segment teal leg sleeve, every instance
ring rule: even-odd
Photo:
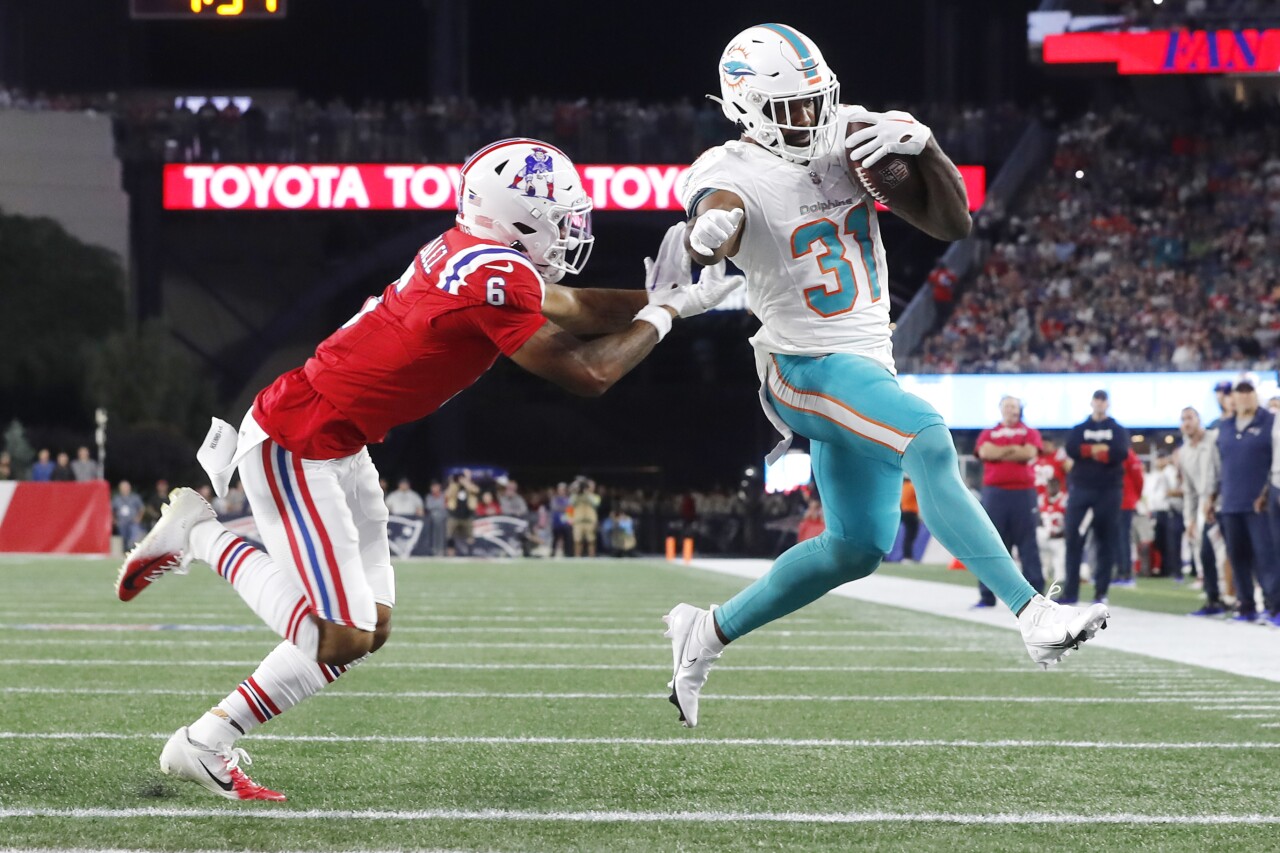
[[[819,536],[797,544],[782,554],[767,573],[715,611],[716,622],[725,638],[732,640],[805,606],[840,585],[870,575],[880,563],[884,552],[871,550],[861,543],[835,536],[828,531]]]
[[[920,505],[920,513],[931,534],[965,565],[967,569],[1016,614],[1038,593],[1021,574],[982,506],[963,483],[959,473],[957,456],[950,433],[944,425],[934,424],[919,432],[908,446],[902,460],[903,468],[913,481]]]
[[[862,456],[852,450],[825,442],[811,441],[811,454],[815,479],[822,501],[827,530],[822,535],[793,546],[777,559],[770,571],[716,610],[716,622],[724,636],[731,641],[808,604],[838,586],[871,574],[892,546],[898,530],[901,472],[896,466]]]

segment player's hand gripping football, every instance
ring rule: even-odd
[[[735,235],[744,215],[744,211],[740,207],[730,211],[721,209],[710,209],[698,216],[689,235],[690,246],[701,255],[711,255]]]
[[[681,317],[696,316],[717,305],[731,292],[746,281],[743,275],[727,275],[724,261],[704,268],[698,283],[693,283],[690,258],[683,245],[685,222],[671,227],[665,235],[656,258],[645,258],[646,286],[649,296],[649,304],[670,306]]]
[[[844,140],[851,161],[868,169],[885,156],[896,153],[911,156],[921,154],[932,135],[932,130],[906,112],[894,110],[881,113],[860,111],[848,116],[850,122],[866,123],[870,125],[851,134]]]

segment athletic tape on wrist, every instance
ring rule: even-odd
[[[659,343],[672,328],[673,318],[669,311],[661,305],[648,305],[635,314],[634,321],[644,321],[656,327]]]

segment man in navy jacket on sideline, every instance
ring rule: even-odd
[[[1073,428],[1065,444],[1065,452],[1075,462],[1070,472],[1065,519],[1066,555],[1066,581],[1059,603],[1065,604],[1078,602],[1083,539],[1080,526],[1088,510],[1093,510],[1092,527],[1097,543],[1097,564],[1094,568],[1095,602],[1105,602],[1116,555],[1120,523],[1124,462],[1130,446],[1129,432],[1108,414],[1109,398],[1105,389],[1093,393],[1090,417]]]
[[[1221,418],[1216,445],[1220,461],[1220,471],[1216,494],[1222,502],[1215,515],[1223,533],[1234,576],[1238,603],[1237,621],[1252,622],[1257,618],[1254,579],[1262,589],[1266,608],[1273,613],[1280,612],[1280,578],[1269,525],[1265,511],[1272,457],[1272,430],[1275,417],[1266,408],[1259,406],[1256,376],[1247,372],[1237,379],[1232,390],[1234,416]]]

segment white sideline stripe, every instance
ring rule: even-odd
[[[972,825],[1182,825],[1198,826],[1280,824],[1280,815],[1252,814],[1169,815],[1124,813],[1110,814],[1070,814],[1037,812],[986,814],[948,813],[842,812],[815,813],[793,812],[737,812],[703,811],[679,812],[602,810],[596,811],[544,811],[497,809],[355,810],[311,810],[180,808],[147,807],[143,808],[8,808],[0,809],[0,818],[22,817],[88,819],[187,818],[224,818],[287,821],[321,820],[410,821],[490,821],[580,823],[711,823],[858,824],[891,823],[915,824],[932,823]]]
[[[1246,713],[1244,714],[1231,714],[1226,716],[1231,719],[1243,720],[1252,719],[1273,719],[1280,715],[1276,713]]]
[[[467,648],[472,649],[623,650],[670,651],[670,641],[661,640],[650,643],[601,643],[588,641],[579,643],[528,643],[438,642],[394,641],[394,648],[433,649]],[[205,640],[173,638],[165,636],[112,639],[110,644],[113,648],[121,646],[240,647],[264,648],[279,639],[229,639]],[[893,646],[819,645],[770,644],[760,646],[753,651],[764,652],[862,652],[895,650]],[[100,648],[102,640],[86,637],[33,638],[24,636],[14,644],[25,647],[41,645],[46,646],[80,645]],[[936,651],[940,647],[929,647]]]
[[[1182,704],[1188,700],[1168,700],[1160,698],[1109,697],[991,696],[911,695],[817,695],[795,694],[715,694],[716,701],[773,702],[887,703],[938,702],[967,703],[1081,705]],[[617,692],[402,691],[350,691],[336,687],[318,694],[318,698],[373,698],[385,700],[408,699],[554,700],[559,701],[586,700],[666,700],[668,692],[635,693]],[[0,687],[0,694],[45,695],[116,695],[209,696],[211,691],[163,689]],[[1251,706],[1231,706],[1225,710],[1239,710]]]
[[[645,664],[624,664],[490,663],[393,661],[378,661],[378,669],[445,670],[625,671],[666,672],[672,670],[669,665]],[[17,666],[177,667],[190,668],[246,667],[259,665],[259,660],[173,661],[89,659],[0,659],[0,666]],[[956,668],[852,666],[732,665],[720,666],[717,671],[798,672],[988,672],[993,670]],[[1028,672],[1029,667],[1020,671]]]
[[[403,625],[395,622],[392,633],[435,633],[534,634],[583,634],[589,630],[591,635],[626,635],[654,637],[655,629],[641,628],[524,627],[504,626],[443,626]],[[0,623],[0,629],[17,630],[48,630],[116,632],[127,629],[140,630],[154,623],[144,621],[71,625],[55,623]],[[889,636],[889,633],[878,634],[873,630],[778,630],[768,629],[761,636],[778,637],[815,637],[830,638],[849,637],[865,639],[869,636]],[[999,648],[1000,636],[969,631],[940,631],[935,633],[905,632],[894,636],[937,637],[952,640],[959,639],[992,640],[992,648]],[[227,623],[225,627],[234,630],[262,629],[262,624]],[[179,619],[189,623],[197,617],[171,615],[163,618]],[[660,620],[656,620],[656,635],[660,637],[664,629]],[[208,624],[221,625],[215,617]],[[931,647],[929,651],[938,651],[937,647]]]
[[[691,747],[696,746],[738,746],[743,747],[893,749],[914,748],[965,748],[982,749],[1005,748],[1048,748],[1146,751],[1159,750],[1201,750],[1280,749],[1280,742],[1130,742],[1004,739],[1000,740],[936,740],[914,739],[892,740],[860,739],[720,738],[675,737],[671,738],[610,738],[530,736],[398,736],[371,735],[359,736],[255,734],[253,740],[293,743],[355,743],[436,745],[627,746]],[[173,733],[133,734],[114,732],[58,732],[36,733],[0,732],[0,740],[135,740],[140,739],[167,740]]]
[[[1090,640],[1082,653],[1092,658],[1091,648],[1119,651],[1180,664],[1197,666],[1280,683],[1280,642],[1250,642],[1261,638],[1264,634],[1254,627],[1120,607],[1110,604],[1113,625]],[[830,594],[860,601],[917,612],[933,617],[1017,630],[1017,623],[1004,607],[972,611],[973,588],[944,582],[875,575],[836,588]],[[772,566],[767,560],[694,559],[692,568],[755,580]],[[1241,655],[1242,643],[1248,643],[1249,654]]]

